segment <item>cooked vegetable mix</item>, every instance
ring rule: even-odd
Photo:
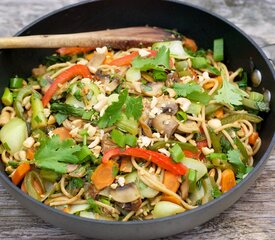
[[[182,41],[158,42],[147,48],[138,48],[119,51],[105,47],[96,49],[75,47],[58,49],[55,54],[46,58],[47,62],[33,69],[31,77],[25,78],[16,76],[10,79],[10,86],[5,88],[1,99],[4,106],[0,116],[0,124],[1,158],[13,183],[18,186],[27,194],[39,201],[65,212],[83,217],[95,219],[124,221],[154,219],[178,214],[206,203],[229,191],[253,169],[253,157],[258,151],[261,145],[261,139],[258,132],[258,125],[263,120],[259,113],[269,111],[269,104],[261,93],[253,91],[247,84],[249,77],[241,68],[232,71],[222,62],[226,57],[224,53],[224,42],[222,38],[213,40],[213,50],[203,50],[198,48],[194,40],[184,37]]]

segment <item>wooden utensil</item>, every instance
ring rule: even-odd
[[[123,49],[133,47],[148,46],[155,42],[163,41],[168,40],[175,39],[175,36],[169,32],[163,29],[154,27],[127,27],[129,28],[124,28],[105,30],[99,31],[68,34],[46,35],[20,36],[18,37],[6,37],[0,38],[0,48],[49,48],[72,47],[89,47],[94,48],[98,47],[109,46],[116,49]]]

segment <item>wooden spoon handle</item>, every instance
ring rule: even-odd
[[[0,38],[0,48],[48,48],[71,47],[89,47],[93,48],[105,46],[109,46],[114,48],[123,49],[130,47],[141,46],[139,45],[147,46],[155,42],[171,39],[172,38],[171,34],[164,30],[160,28],[146,27],[131,27],[127,28],[124,28],[100,31],[89,32],[69,34],[45,35],[22,36],[18,37],[8,37]]]

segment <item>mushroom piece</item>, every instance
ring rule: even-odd
[[[141,198],[138,199],[132,202],[126,203],[117,203],[119,207],[120,206],[123,209],[127,211],[137,211],[141,205],[142,203],[142,202]]]
[[[95,73],[95,80],[99,81],[103,84],[105,91],[109,94],[115,90],[118,86],[120,83],[120,79],[117,77],[111,77],[110,75],[106,74],[103,73],[102,70],[97,70]]]
[[[160,96],[162,93],[162,88],[164,85],[164,83],[158,82],[149,82],[151,83],[147,83],[144,87],[144,84],[141,89],[143,94],[146,96]]]
[[[118,147],[117,145],[108,138],[108,136],[104,135],[102,140],[101,141],[101,145],[102,149],[100,150],[104,153],[103,154],[109,150],[114,148]]]
[[[155,106],[162,109],[162,113],[165,113],[171,115],[175,115],[177,113],[178,109],[178,104],[177,104],[175,99],[169,98],[168,96],[164,96],[160,98],[159,97],[157,105]]]
[[[106,57],[106,53],[102,53],[94,52],[94,53],[92,57],[88,63],[87,65],[91,71],[91,72],[95,73],[97,69],[104,61]]]
[[[181,197],[184,201],[188,196],[189,186],[189,182],[187,177],[184,182],[181,184],[180,189]]]
[[[123,186],[119,186],[115,189],[110,189],[110,195],[112,198],[114,200],[121,203],[128,203],[133,202],[139,199],[140,198],[140,194],[135,184],[133,183],[128,183],[130,184],[126,184]]]
[[[179,124],[176,118],[176,117],[166,114],[159,114],[153,119],[152,124],[152,125],[160,134],[165,135],[169,138],[172,134],[173,135]]]

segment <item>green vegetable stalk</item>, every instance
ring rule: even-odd
[[[39,192],[35,188],[33,184],[34,181],[37,181],[44,193],[45,191],[45,190],[43,182],[38,173],[34,171],[31,171],[27,173],[24,179],[24,183],[26,188],[26,190],[28,194],[29,195],[35,199],[39,201],[41,201],[41,197]]]
[[[222,119],[221,118],[222,125],[229,124],[227,123],[232,123],[238,120],[245,119],[243,120],[247,120],[254,123],[258,123],[262,121],[263,119],[260,117],[256,115],[248,113],[233,113],[231,114],[226,117]]]
[[[6,87],[3,94],[1,99],[4,105],[8,106],[12,105],[13,101],[13,96],[10,90],[8,90],[10,89]]]
[[[137,135],[138,133],[138,123],[135,119],[131,117],[132,118],[127,118],[127,116],[126,115],[122,113],[121,116],[121,117],[115,124],[120,130],[128,132],[134,135]]]
[[[22,105],[22,102],[25,97],[32,94],[33,92],[31,86],[27,86],[27,87],[22,88],[18,93],[13,105],[17,116],[22,119],[25,120],[24,111],[24,109]]]
[[[47,120],[44,113],[44,108],[41,100],[38,93],[33,93],[31,99],[32,114],[31,123],[32,129],[42,128],[47,126]]]

